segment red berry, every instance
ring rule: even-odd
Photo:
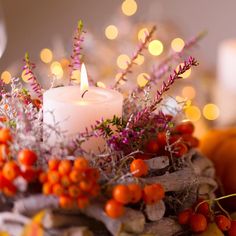
[[[188,209],[186,209],[178,214],[178,220],[179,224],[184,225],[189,223],[191,215],[192,215],[192,209],[190,208]]]
[[[128,187],[130,191],[131,195],[131,203],[136,203],[140,201],[142,197],[142,189],[140,185],[138,184],[132,183],[134,184],[129,184]]]
[[[21,150],[18,154],[18,159],[19,163],[26,166],[30,166],[34,165],[37,159],[37,155],[35,154],[36,153],[28,149],[25,149]]]
[[[149,153],[156,154],[160,149],[160,145],[159,145],[157,140],[150,140],[146,145],[146,151]]]
[[[182,134],[193,134],[194,130],[194,126],[192,122],[184,122],[180,124],[179,124],[175,127],[175,131]]]
[[[158,143],[161,147],[165,147],[166,145],[166,132],[159,132],[157,135],[157,139]]]
[[[229,218],[224,215],[218,215],[215,217],[215,221],[217,225],[222,231],[226,231],[230,229],[231,225],[231,220],[230,222]]]
[[[163,199],[165,195],[165,192],[163,186],[159,184],[152,184],[150,185],[146,185],[143,190],[143,198],[146,204],[153,204]]]
[[[148,167],[146,163],[141,159],[135,159],[135,161],[134,159],[130,165],[130,172],[136,177],[146,176],[148,173]]]
[[[207,221],[206,217],[202,214],[196,213],[197,214],[192,214],[190,218],[190,225],[191,229],[194,233],[198,233],[203,232],[207,229]]]
[[[117,218],[123,215],[125,210],[124,206],[120,203],[113,199],[112,199],[108,201],[107,202],[105,206],[105,211],[108,216],[112,218]]]
[[[188,149],[186,145],[182,143],[178,143],[174,145],[174,155],[177,157],[181,157],[188,152]]]
[[[199,140],[195,137],[193,137],[193,136],[189,134],[186,134],[182,136],[183,141],[190,147],[198,147],[199,145]]]
[[[131,192],[129,188],[127,187],[129,186],[123,185],[116,185],[113,190],[113,198],[117,201],[123,204],[128,204],[131,200]]]
[[[204,216],[208,218],[209,217],[211,213],[210,211],[210,207],[208,202],[204,202],[204,200],[200,200],[202,199],[198,200],[196,204],[194,205],[198,206],[197,209],[197,213],[203,214]]]
[[[236,236],[236,220],[232,220],[231,222],[231,226],[228,232],[228,236]]]

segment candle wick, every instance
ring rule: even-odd
[[[83,99],[84,95],[89,91],[87,90],[85,90],[81,96]]]

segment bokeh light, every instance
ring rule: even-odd
[[[64,70],[68,70],[69,68],[70,61],[66,58],[62,58],[60,61],[60,63],[62,67]]]
[[[106,86],[103,82],[99,81],[96,83],[97,87],[104,88],[106,88]]]
[[[47,48],[45,48],[41,50],[40,55],[40,59],[43,60],[41,61],[45,63],[49,63],[51,62],[53,58],[53,54],[51,50]]]
[[[158,40],[154,40],[150,42],[148,46],[148,49],[151,55],[157,56],[161,55],[162,51],[163,53],[163,47],[164,49],[162,42]]]
[[[137,10],[138,7],[136,1],[134,0],[125,0],[122,4],[121,8],[123,13],[124,14],[128,16],[131,16],[135,14]]]
[[[184,40],[180,38],[176,38],[174,39],[173,39],[171,43],[171,47],[175,52],[179,52],[182,51],[183,48],[185,44]]]
[[[115,81],[118,81],[122,73],[117,73],[115,77]],[[126,82],[123,80],[122,80],[118,83],[121,85],[125,84]]]
[[[71,80],[76,83],[80,83],[80,70],[73,70],[71,76]]]
[[[130,60],[129,56],[125,54],[120,54],[122,55],[118,56],[117,60],[117,64],[120,69],[126,69],[127,67],[127,63],[131,62],[130,61]]]
[[[186,71],[186,72],[181,75],[182,78],[185,79],[189,77],[190,77],[191,73],[191,67],[190,69]],[[176,71],[178,72],[179,70],[180,65],[182,68],[184,65],[184,63],[182,63],[176,67]]]
[[[11,81],[11,77],[12,79],[11,73],[8,71],[3,71],[1,75],[1,79],[5,84],[9,84]]]
[[[118,30],[116,26],[114,25],[110,25],[106,27],[105,31],[105,35],[108,39],[113,40],[116,38],[117,38],[118,34]]]
[[[214,120],[218,118],[220,114],[220,111],[217,105],[210,103],[208,104],[206,104],[203,109],[203,116],[208,120]]]
[[[63,70],[61,65],[58,61],[54,61],[54,63],[53,61],[50,67],[52,75],[53,74],[59,79],[61,79],[63,76]]]
[[[143,43],[146,37],[149,33],[148,29],[147,28],[143,28],[139,30],[138,35],[138,40],[142,41]]]
[[[139,87],[143,87],[147,84],[149,76],[147,73],[140,73],[137,77],[137,82],[139,86]]]
[[[23,70],[21,76],[22,80],[26,83],[29,83],[29,80],[31,76],[30,74],[26,74],[26,70]]]
[[[189,120],[194,122],[199,120],[201,117],[201,113],[200,109],[196,106],[190,106],[186,108],[185,111],[186,116]]]
[[[135,63],[139,64],[137,65],[142,65],[143,64],[145,59],[143,55],[138,55],[136,59],[135,58]]]
[[[196,94],[196,91],[194,87],[190,86],[185,86],[182,90],[182,96],[186,98],[191,99],[195,98]]]

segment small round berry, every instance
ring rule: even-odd
[[[34,165],[37,160],[37,156],[36,153],[28,149],[25,149],[21,150],[18,154],[18,159],[19,163],[26,166],[30,166]]]
[[[193,134],[194,130],[194,126],[192,122],[184,122],[180,124],[179,124],[175,127],[175,131],[182,134]]]
[[[92,182],[88,180],[82,180],[81,182],[80,180],[79,186],[81,190],[85,192],[89,192],[93,187],[93,182]]]
[[[136,183],[127,185],[130,191],[131,197],[131,198],[130,202],[132,203],[136,203],[140,201],[142,197],[142,189],[140,185],[138,184],[134,184]]]
[[[159,144],[157,140],[153,139],[154,140],[150,140],[146,145],[146,148],[145,148],[148,153],[156,154],[160,149],[160,148]]]
[[[141,159],[135,159],[135,161],[134,159],[130,165],[130,172],[136,177],[146,176],[148,173],[148,167],[146,163]]]
[[[24,179],[28,182],[32,182],[36,180],[38,176],[38,170],[31,166],[27,166],[22,172],[21,174]]]
[[[227,231],[229,230],[231,226],[231,222],[229,218],[224,215],[218,215],[215,217],[215,221],[218,227],[223,231]]]
[[[88,197],[84,196],[82,196],[78,198],[77,201],[77,205],[79,209],[83,209],[87,207],[89,205],[89,201]]]
[[[47,177],[47,173],[43,172],[41,173],[40,173],[39,177],[39,181],[42,183],[46,183],[48,179]]]
[[[100,186],[97,184],[95,184],[92,189],[91,189],[89,193],[90,193],[92,197],[95,197],[99,195],[100,191]]]
[[[191,229],[194,233],[198,233],[203,232],[207,229],[207,220],[205,216],[203,214],[195,213],[196,214],[192,214],[190,218],[190,225]]]
[[[7,178],[6,179],[2,172],[1,170],[0,172],[0,187],[1,191],[4,187],[6,187],[11,184],[11,180],[10,182]]]
[[[69,209],[73,208],[74,204],[74,203],[71,197],[67,196],[60,196],[59,199],[59,204],[61,208]]]
[[[158,144],[162,147],[165,147],[167,143],[166,142],[166,132],[158,132],[157,137]]]
[[[231,222],[231,226],[229,230],[228,231],[228,236],[236,236],[236,220],[232,220]]]
[[[143,190],[143,198],[146,204],[153,204],[163,199],[165,195],[165,192],[163,186],[159,184],[152,184],[150,185],[146,185]]]
[[[79,170],[88,168],[89,167],[89,163],[88,160],[83,157],[78,157],[74,162],[74,167]]]
[[[47,195],[52,194],[52,184],[48,182],[47,182],[43,184],[42,189],[43,194]]]
[[[107,201],[105,207],[105,211],[108,216],[115,219],[115,218],[119,218],[120,217],[124,214],[125,210],[124,205],[120,203],[113,199],[111,199]]]
[[[113,198],[117,201],[123,204],[128,204],[130,202],[131,198],[131,193],[128,187],[129,186],[123,185],[116,185],[113,190]]]
[[[174,149],[173,152],[174,150],[174,155],[177,157],[181,157],[188,152],[188,149],[186,145],[182,143],[178,143],[174,145]]]
[[[198,138],[191,136],[193,135],[186,134],[182,136],[182,138],[184,142],[184,144],[185,142],[187,146],[190,147],[195,148],[193,147],[198,147],[200,142],[199,143],[199,139],[196,139]]]
[[[59,165],[58,170],[58,171],[61,175],[65,175],[70,173],[69,172],[71,171],[72,166],[70,161],[68,160],[62,160]]]
[[[6,144],[12,140],[12,138],[11,134],[10,129],[6,128],[0,128],[0,143]]]
[[[51,184],[55,184],[59,182],[60,181],[60,177],[58,172],[56,171],[49,171],[48,174],[48,180]]]
[[[83,179],[83,173],[75,169],[74,169],[70,172],[69,176],[70,180],[74,183],[77,183]]]
[[[181,225],[185,225],[189,223],[190,219],[191,216],[193,211],[192,210],[191,208],[187,209],[186,209],[179,213],[178,216],[178,223]]]
[[[69,196],[73,198],[75,198],[79,197],[82,193],[79,187],[75,185],[71,185],[70,187],[69,185],[68,192]]]
[[[52,159],[48,161],[48,164],[49,170],[58,170],[58,165],[59,167],[60,160],[56,159]]]
[[[60,184],[61,183],[63,187],[67,188],[71,183],[71,182],[70,178],[66,175],[62,175],[60,180]]]
[[[56,183],[56,184],[52,186],[52,193],[57,196],[59,196],[63,195],[64,191],[64,189],[62,185],[58,183]]]
[[[197,209],[197,213],[203,214],[205,217],[209,218],[211,214],[209,203],[201,199],[200,199],[196,202],[195,206],[196,204]]]
[[[16,163],[15,161],[9,161],[8,163],[7,161],[3,167],[3,168],[2,172],[5,178],[11,181],[12,181],[19,175],[20,171],[19,167]]]
[[[17,189],[15,185],[11,184],[3,188],[3,193],[7,196],[11,197],[15,195],[17,191]]]

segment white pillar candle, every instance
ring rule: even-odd
[[[110,89],[106,89],[88,86],[86,71],[84,65],[81,74],[81,87],[77,86],[68,86],[56,88],[53,88],[45,92],[43,96],[43,118],[44,124],[52,126],[58,123],[58,128],[66,133],[66,137],[71,138],[80,132],[85,132],[86,128],[90,129],[91,125],[94,125],[97,120],[111,118],[115,115],[121,118],[122,114],[123,97],[121,93]],[[91,151],[97,151],[99,145],[102,145],[102,142],[92,138],[89,142],[85,143],[85,149]],[[49,143],[53,145],[56,141],[56,134],[52,132],[49,139]]]

